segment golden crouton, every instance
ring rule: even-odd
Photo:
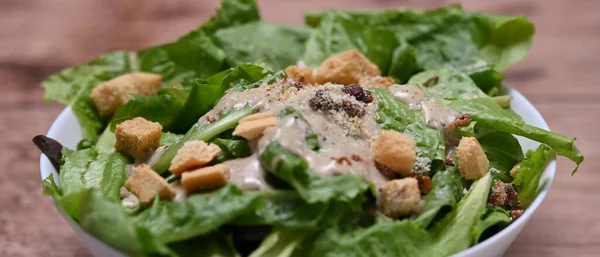
[[[387,216],[394,219],[408,216],[419,206],[421,195],[417,179],[410,177],[388,181],[381,190],[381,193],[378,200],[378,204],[382,213]]]
[[[240,136],[248,140],[252,140],[261,136],[266,128],[276,126],[279,122],[272,112],[268,112],[266,113],[259,113],[251,115],[239,121],[239,123],[232,134],[235,136]]]
[[[372,144],[372,150],[374,154],[374,160],[379,164],[383,165],[405,177],[411,174],[416,158],[416,141],[411,137],[392,130],[382,130]]]
[[[187,193],[192,193],[196,191],[216,189],[222,187],[228,183],[229,173],[229,169],[227,165],[223,164],[218,164],[214,166],[205,167],[191,171],[182,173],[181,179],[181,183]]]
[[[364,87],[371,88],[386,88],[394,84],[395,82],[393,78],[389,77],[376,76],[374,77],[364,77],[359,80],[359,84]]]
[[[175,196],[175,192],[169,185],[164,178],[163,178],[148,165],[142,164],[134,168],[132,174],[125,183],[125,187],[136,196],[142,204],[146,206],[151,204],[157,194],[161,200],[170,200]]]
[[[520,164],[521,164],[520,162],[518,163],[514,166],[513,167],[510,171],[510,173],[511,177],[516,178],[516,176],[520,168]]]
[[[458,166],[460,173],[461,177],[465,179],[478,179],[483,177],[488,171],[489,166],[489,162],[481,146],[477,140],[473,137],[463,137],[460,141],[458,146],[456,152],[458,159]]]
[[[194,140],[185,142],[183,146],[178,150],[175,156],[172,160],[169,170],[172,173],[179,176],[182,172],[201,167],[205,165],[214,159],[217,155],[221,153],[221,149],[217,145],[213,144],[207,144],[206,142],[198,140]]]
[[[259,112],[261,113],[256,113],[245,117],[240,120],[239,123],[243,123],[247,122],[252,121],[269,118],[274,117],[276,117],[275,116],[274,112]]]
[[[379,76],[381,73],[378,67],[367,59],[363,54],[358,51],[353,49],[334,56],[327,59],[318,67],[315,80],[320,84],[324,84],[328,82],[348,85],[349,84],[359,83],[360,79],[364,77],[370,77]]]
[[[159,147],[160,140],[162,133],[162,126],[156,122],[152,122],[140,117],[137,117],[133,119],[125,121],[117,125],[115,131],[116,142],[115,146],[116,150],[121,152],[136,159],[144,157],[149,151],[154,150]]]
[[[295,80],[304,84],[310,84],[315,83],[315,79],[314,76],[315,70],[311,68],[305,67],[300,67],[294,65],[287,67],[285,70],[286,73],[288,78]]]
[[[110,115],[123,106],[131,99],[131,95],[142,95],[146,96],[151,95],[156,95],[161,88],[162,80],[162,76],[157,74],[140,72],[132,72],[134,73],[125,74],[103,83],[93,89],[91,96],[96,107],[100,115],[104,117]]]

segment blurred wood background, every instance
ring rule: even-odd
[[[68,66],[87,61],[102,53],[117,49],[137,49],[177,39],[181,35],[193,29],[212,15],[218,0],[161,1],[75,0],[0,0],[0,141],[5,149],[0,156],[0,256],[14,257],[27,256],[91,256],[47,198],[42,196],[39,174],[39,153],[31,142],[33,135],[44,134],[63,107],[57,104],[44,104],[42,100],[43,92],[39,82],[48,75]],[[537,1],[531,0],[485,1],[469,0],[463,2],[464,8],[499,14],[524,15],[535,22],[537,31],[531,52],[526,59],[506,72],[508,83],[526,95],[542,113],[552,130],[578,139],[578,145],[587,158],[575,176],[571,177],[570,172],[575,166],[567,159],[559,158],[557,176],[550,193],[517,240],[508,251],[506,256],[600,256],[600,191],[599,182],[600,156],[598,132],[600,113],[600,88],[597,77],[600,69],[600,1],[580,0],[565,1],[555,0]],[[302,23],[302,12],[332,8],[352,9],[412,7],[431,8],[445,5],[448,1],[386,0],[306,0],[302,1],[280,0],[258,0],[264,20],[273,22]]]

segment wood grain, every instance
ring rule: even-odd
[[[209,18],[217,4],[217,0],[147,1],[94,0],[90,1],[66,0],[47,1],[39,0],[3,0],[0,9],[0,84],[2,94],[0,104],[0,142],[10,150],[0,153],[0,205],[0,256],[91,256],[48,200],[42,196],[39,175],[39,154],[30,140],[35,135],[45,133],[63,106],[55,104],[43,104],[39,81],[64,67],[87,61],[104,52],[117,49],[136,49],[173,40]],[[597,135],[600,113],[600,88],[595,77],[600,69],[600,1],[580,0],[565,1],[555,0],[538,1],[530,0],[486,1],[468,0],[463,3],[466,9],[502,14],[524,15],[535,22],[537,33],[529,57],[506,72],[508,83],[522,92],[537,106],[553,130],[578,139],[578,145],[587,158],[575,177],[570,176],[573,165],[564,158],[560,158],[555,182],[547,199],[509,250],[506,256],[600,256],[600,201],[599,194],[600,142]],[[302,12],[329,8],[362,9],[409,7],[429,8],[443,6],[448,1],[342,0],[327,1],[317,0],[294,1],[258,0],[264,20],[276,22],[302,23]]]

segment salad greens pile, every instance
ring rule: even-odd
[[[300,26],[267,23],[261,20],[254,0],[223,0],[214,17],[175,42],[136,51],[118,51],[105,54],[88,63],[65,69],[43,81],[46,101],[56,101],[69,105],[81,124],[84,139],[76,151],[63,148],[59,182],[50,176],[44,180],[44,193],[53,197],[59,207],[88,233],[130,256],[367,256],[448,256],[470,247],[511,223],[511,214],[504,208],[486,206],[492,182],[500,181],[513,184],[519,193],[519,199],[526,207],[534,200],[539,190],[541,172],[554,153],[567,157],[579,165],[584,159],[572,139],[528,125],[504,104],[498,105],[504,87],[502,70],[524,58],[530,47],[535,30],[533,24],[524,17],[498,16],[466,11],[455,5],[430,11],[404,9],[380,11],[327,11],[306,14],[306,25]],[[234,110],[207,124],[195,123],[228,92],[242,91],[258,84],[271,83],[286,76],[284,69],[300,60],[314,68],[327,58],[349,49],[357,49],[397,83],[422,84],[427,95],[472,118],[468,125],[455,129],[459,135],[477,137],[490,162],[490,173],[473,183],[462,179],[455,166],[447,166],[444,139],[438,131],[427,126],[421,113],[414,111],[382,89],[371,90],[379,103],[376,121],[382,129],[392,129],[412,136],[417,143],[417,155],[430,161],[433,189],[423,197],[424,205],[416,217],[399,221],[377,218],[367,212],[375,190],[372,185],[353,175],[317,176],[304,159],[275,141],[260,155],[260,162],[269,172],[267,180],[278,189],[270,192],[241,190],[232,184],[210,193],[194,195],[181,202],[165,202],[158,199],[147,209],[126,209],[120,203],[120,190],[127,178],[127,166],[134,161],[114,149],[114,130],[117,123],[137,117],[161,123],[164,131],[160,144],[169,146],[152,168],[163,175],[176,152],[186,141],[194,139],[215,143],[223,150],[214,163],[250,155],[248,142],[231,136],[231,131],[240,119],[255,112],[252,106]],[[163,75],[163,87],[156,96],[135,96],[111,117],[100,117],[89,94],[96,85],[135,70]],[[514,134],[541,142],[540,147],[525,154]],[[308,134],[306,139],[312,149],[318,149],[317,134]],[[509,172],[518,162],[521,168],[514,180]]]

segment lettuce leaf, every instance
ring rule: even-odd
[[[341,52],[355,48],[361,52],[372,62],[376,64],[385,75],[391,66],[391,57],[393,56],[394,50],[399,44],[393,33],[387,30],[374,28],[367,25],[355,22],[350,19],[346,19],[336,12],[328,12],[323,15],[319,28],[312,34],[306,45],[306,52],[304,58],[308,65],[316,67],[325,59]],[[401,56],[405,55],[397,55],[396,57]]]
[[[516,186],[519,200],[527,207],[537,196],[539,184],[542,173],[548,162],[552,157],[554,153],[548,146],[541,144],[535,151],[529,150],[526,155],[525,159],[521,162],[520,167],[514,180],[512,183]]]
[[[482,178],[473,183],[467,195],[460,201],[455,209],[438,222],[434,224],[431,230],[434,240],[433,249],[435,249],[443,256],[451,255],[461,251],[471,246],[472,240],[471,233],[478,219],[480,214],[485,208],[490,190],[491,186],[491,175],[488,173]]]
[[[575,139],[570,139],[564,136],[542,129],[526,124],[523,120],[511,111],[503,109],[490,98],[480,98],[471,100],[446,100],[446,105],[462,113],[471,115],[472,119],[476,121],[478,126],[489,128],[508,133],[522,136],[547,145],[558,154],[568,158],[575,162],[578,166],[584,159],[584,157],[575,145]],[[573,172],[576,173],[577,167]]]
[[[52,175],[44,180],[44,194],[54,197],[54,199],[69,216],[78,221],[82,202],[81,202],[87,191],[93,188],[96,189],[103,194],[105,198],[114,201],[120,201],[120,190],[126,178],[126,165],[131,162],[129,158],[118,152],[108,153],[99,153],[95,148],[91,148],[75,151],[63,147],[62,156],[62,160],[63,164],[60,169],[60,190],[55,184]]]
[[[379,109],[376,114],[376,121],[382,129],[389,129],[398,131],[411,136],[415,139],[417,148],[417,155],[427,161],[433,171],[443,167],[445,159],[445,143],[442,134],[438,131],[432,128],[428,127],[425,123],[421,113],[413,111],[405,104],[397,100],[391,95],[387,89],[371,89],[374,95],[377,99],[379,103]]]
[[[81,126],[84,139],[94,143],[97,141],[99,131],[104,127],[105,122],[98,114],[92,101],[90,96],[92,90],[95,86],[118,76],[132,71],[132,63],[129,52],[122,51],[118,51],[103,55],[88,63],[65,69],[58,73],[50,76],[42,81],[42,85],[45,89],[45,102],[56,101],[71,107]]]
[[[301,59],[304,52],[306,42],[310,34],[310,29],[306,27],[302,26],[275,24],[260,22],[254,22],[238,26],[222,29],[216,32],[214,36],[219,45],[226,54],[226,61],[229,66],[235,66],[250,62],[263,62],[272,69],[277,70],[285,69],[287,66],[296,64]]]
[[[154,96],[144,96],[134,95],[131,100],[127,102],[124,106],[116,111],[111,121],[110,128],[112,132],[119,123],[138,117],[142,117],[150,121],[157,122],[163,126],[163,131],[170,131],[176,121],[177,116],[182,108],[185,100],[178,97],[178,94],[174,93],[173,90],[165,90],[160,91],[158,95]]]
[[[475,97],[487,97],[489,96],[480,90],[467,74],[449,69],[440,69],[438,70],[432,70],[424,71],[413,76],[412,76],[408,82],[410,84],[416,84],[421,86],[428,96],[443,98],[450,98],[471,99]]]
[[[264,207],[256,209],[237,218],[233,223],[243,225],[269,225],[280,228],[286,228],[305,231],[310,230],[314,231],[322,229],[324,227],[339,225],[344,215],[350,214],[356,210],[356,206],[360,206],[363,202],[363,198],[357,197],[349,203],[333,200],[327,203],[322,202],[312,203],[306,202],[297,192],[291,191],[274,191],[264,195]]]
[[[310,235],[309,232],[286,229],[276,229],[271,232],[267,238],[265,238],[259,248],[252,252],[248,257],[290,257],[294,252],[300,245],[304,238]]]
[[[364,26],[392,31],[399,40],[407,42],[415,48],[418,63],[421,68],[426,70],[450,67],[458,69],[469,66],[493,65],[497,69],[502,70],[524,58],[530,47],[535,29],[532,23],[524,17],[518,16],[498,16],[474,12],[465,12],[458,4],[429,11],[405,9],[377,11],[354,11],[344,12],[330,11],[318,13],[310,13],[305,16],[307,25],[322,27],[330,13],[335,13]]]
[[[484,240],[486,235],[489,232],[495,232],[507,226],[511,223],[511,218],[509,212],[499,207],[491,206],[493,207],[488,207],[482,212],[473,229],[472,234],[472,243],[476,244]]]
[[[193,86],[182,109],[178,113],[172,116],[177,118],[173,129],[177,133],[183,133],[196,123],[201,116],[210,111],[226,92],[233,91],[242,91],[256,84],[262,84],[266,80],[273,81],[282,77],[282,73],[275,73],[268,69],[260,65],[252,64],[241,64],[237,66],[223,71],[206,78],[197,80]]]
[[[429,228],[431,224],[455,208],[458,203],[463,197],[465,186],[456,167],[452,166],[447,166],[446,168],[435,173],[432,178],[432,190],[422,199],[425,203],[424,207],[420,210],[419,214],[415,220],[415,222],[424,228]]]
[[[260,162],[267,171],[291,185],[307,203],[326,203],[332,201],[336,201],[348,203],[356,203],[350,208],[358,210],[365,199],[363,195],[370,186],[361,177],[353,175],[320,176],[313,172],[303,158],[285,148],[278,142],[271,142],[260,155]]]
[[[250,147],[248,141],[244,139],[226,139],[218,138],[211,142],[220,147],[221,152],[215,159],[216,162],[220,163],[231,159],[247,157],[251,155]]]
[[[176,80],[186,85],[193,85],[196,78],[208,76],[227,68],[225,61],[225,53],[213,41],[210,37],[214,32],[220,29],[257,20],[260,18],[254,0],[225,0],[218,9],[215,16],[197,29],[173,43],[150,48],[137,52],[121,51],[105,54],[90,62],[66,69],[45,79],[42,84],[46,90],[45,101],[56,101],[70,106],[78,119],[81,126],[84,139],[94,144],[98,138],[98,133],[106,126],[106,121],[99,116],[90,97],[92,89],[96,86],[117,76],[135,71],[141,71],[157,73],[163,75],[165,83]]]
[[[194,195],[182,202],[163,202],[155,201],[151,207],[134,217],[134,222],[137,226],[148,230],[157,241],[166,244],[189,239],[210,233],[224,224],[229,222],[238,216],[248,212],[261,206],[261,192],[244,192],[234,186],[230,185],[211,193]]]

